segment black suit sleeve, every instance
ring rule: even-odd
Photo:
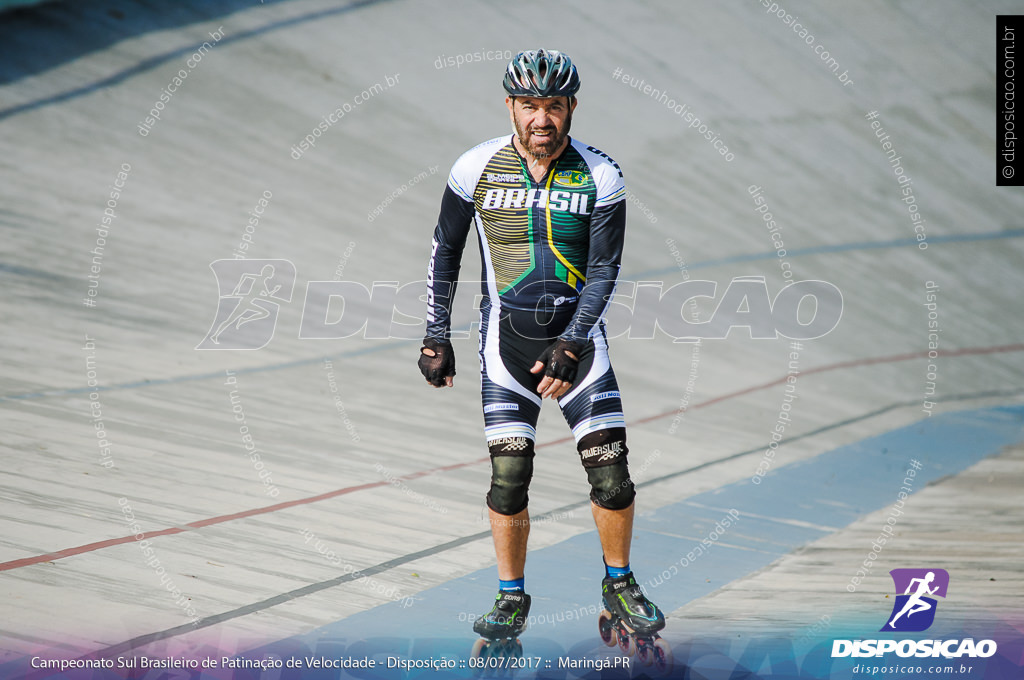
[[[614,204],[595,209],[591,217],[589,250],[586,282],[573,318],[560,338],[585,344],[592,329],[603,317],[614,291],[620,267],[625,234],[626,200],[621,200]]]
[[[451,324],[451,306],[455,295],[463,252],[475,210],[474,204],[463,199],[447,185],[442,198],[439,218],[433,235],[431,255],[428,266],[427,285],[427,321],[426,336],[439,340],[449,340]]]

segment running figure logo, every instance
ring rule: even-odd
[[[196,349],[259,349],[267,345],[273,337],[281,303],[291,302],[296,275],[295,267],[289,260],[265,260],[223,259],[212,262],[210,266],[216,276],[220,296],[216,315],[209,332]]]
[[[917,632],[926,630],[932,625],[936,613],[937,601],[931,595],[945,598],[949,582],[949,575],[947,570],[936,568],[928,569],[893,569],[890,573],[894,581],[896,592],[896,600],[888,621],[881,631]]]

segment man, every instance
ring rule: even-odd
[[[523,586],[529,524],[527,489],[533,473],[535,430],[543,397],[556,399],[572,431],[590,484],[593,514],[600,537],[607,575],[602,584],[606,607],[632,630],[646,636],[664,627],[664,615],[642,593],[629,568],[634,489],[628,473],[625,426],[619,392],[609,361],[603,318],[619,271],[625,226],[625,190],[621,170],[607,155],[568,136],[580,82],[576,68],[565,54],[549,50],[520,52],[508,66],[503,82],[514,133],[482,143],[461,156],[451,170],[434,235],[428,273],[428,324],[418,366],[433,387],[452,387],[456,370],[450,336],[450,311],[469,227],[476,226],[484,268],[480,347],[485,432],[492,463],[491,487],[486,497],[498,563],[499,592],[492,610],[474,623],[474,631],[489,639],[512,637],[524,630],[531,602]]]

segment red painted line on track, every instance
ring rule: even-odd
[[[801,371],[799,375],[808,375],[839,370],[845,368],[852,368],[885,363],[893,363],[910,360],[927,358],[928,351],[914,352],[886,357],[879,357],[854,360],[816,367]],[[950,357],[1024,351],[1024,343],[984,348],[967,348],[955,350],[937,350],[938,356],[945,357]],[[785,383],[788,378],[788,374],[766,383],[716,397],[683,409],[683,412],[708,406],[756,391]],[[630,424],[642,424],[678,413],[678,409],[650,416],[634,421]]]
[[[135,540],[135,536],[128,536],[100,541],[66,549],[51,553],[0,563],[0,571],[3,571],[45,562],[50,562],[55,560],[122,544]],[[145,538],[176,534],[187,530],[179,527],[173,527],[145,534]]]
[[[145,538],[173,535],[209,526],[321,501],[362,490],[392,485],[389,479],[340,489],[313,496],[195,521],[180,527],[173,527],[145,533]],[[0,563],[0,572],[47,562],[135,541],[134,535],[90,543],[46,554]],[[768,382],[715,397],[680,410],[676,409],[631,421],[628,425],[639,425],[690,410],[702,408],[784,383],[788,375]],[[800,375],[808,375],[871,365],[927,358],[929,352],[921,351],[890,356],[860,359],[816,367],[801,371]],[[938,357],[952,357],[1024,351],[1024,343],[983,348],[967,348],[955,350],[938,350]],[[478,459],[424,470],[397,477],[400,480],[407,481],[442,472],[480,464],[489,460],[488,456]],[[536,444],[536,448],[549,447],[572,440],[571,436]]]
[[[757,391],[785,383],[789,374],[775,380],[722,395],[679,409],[664,412],[631,421],[629,425],[643,424],[676,414],[709,406]],[[915,352],[885,357],[879,357],[854,360],[816,367],[801,371],[800,376],[883,363],[893,363],[916,359],[927,358],[928,351]],[[950,357],[1024,351],[1024,343],[984,348],[969,348],[954,350],[938,350],[938,356]],[[534,448],[539,448],[572,441],[571,436],[539,444]]]

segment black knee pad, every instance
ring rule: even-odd
[[[578,443],[578,450],[591,486],[590,499],[600,507],[612,510],[620,510],[630,507],[635,497],[635,488],[629,476],[627,459],[628,449],[626,445],[624,428],[612,428],[586,434]]]
[[[623,458],[612,464],[587,469],[588,479],[592,487],[590,498],[597,505],[608,510],[622,510],[627,508],[633,503],[635,496],[635,491],[633,483],[629,477],[627,461]]]
[[[489,508],[500,514],[509,516],[517,514],[528,506],[528,488],[533,472],[534,442],[526,437],[505,437],[488,442],[491,458],[491,485],[486,497],[486,501]]]

